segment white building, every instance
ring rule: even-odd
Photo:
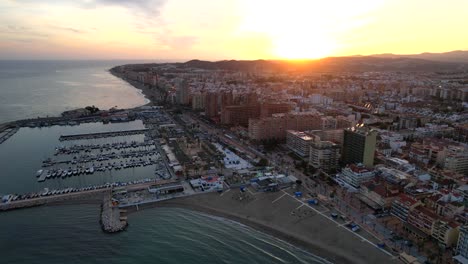
[[[468,263],[468,226],[464,226],[460,228],[460,231],[458,240],[457,253],[458,255],[453,258],[459,263],[464,263],[462,264]]]
[[[302,157],[306,157],[309,156],[310,146],[310,144],[314,141],[314,137],[311,136],[303,132],[295,131],[291,130],[287,130],[286,140],[288,148],[295,152],[297,154]]]
[[[361,164],[356,165],[354,164],[350,164],[342,170],[342,172],[338,175],[337,176],[342,180],[348,184],[356,188],[358,188],[362,182],[368,181],[375,177],[375,171],[372,169],[368,168]]]
[[[325,171],[332,171],[338,169],[338,163],[340,155],[340,149],[339,145],[329,141],[320,141],[316,142],[312,142],[310,146],[309,164],[315,168],[319,168]]]

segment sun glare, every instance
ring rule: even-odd
[[[279,38],[274,40],[274,49],[273,51],[274,55],[281,59],[290,59],[294,60],[301,59],[317,59],[325,57],[332,55],[334,50],[335,44],[330,41],[325,39],[321,36],[306,38],[301,37],[297,38],[287,36],[283,38]]]
[[[338,52],[340,47],[344,46],[343,39],[357,27],[362,26],[366,21],[366,14],[378,7],[384,0],[357,0],[353,1],[333,0],[326,1],[292,0],[286,5],[283,1],[265,0],[249,1],[244,2],[244,18],[241,27],[241,31],[258,33],[267,35],[271,42],[271,54],[272,58],[289,59],[315,59],[330,56]]]

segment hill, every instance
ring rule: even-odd
[[[445,62],[464,63],[468,63],[468,51],[463,51],[459,50],[457,51],[453,51],[441,53],[426,53],[405,55],[389,54],[381,54],[371,55],[372,57],[387,58],[406,58],[421,59],[434,61]]]

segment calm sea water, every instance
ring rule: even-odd
[[[129,215],[130,225],[126,232],[110,235],[101,232],[98,222],[99,207],[91,205],[63,206],[41,207],[15,211],[0,214],[0,235],[1,263],[46,263],[50,264],[75,263],[156,263],[161,264],[198,263],[202,264],[217,263],[249,263],[320,263],[314,256],[250,228],[219,218],[212,217],[187,210],[171,208],[148,209]]]
[[[16,264],[28,263],[176,263],[321,263],[317,258],[286,243],[236,223],[186,210],[171,208],[148,209],[129,215],[130,225],[126,232],[112,235],[104,234],[99,227],[99,205],[71,205],[39,207],[0,213],[0,263]],[[31,117],[58,114],[65,110],[92,104],[102,108],[135,106],[145,103],[144,98],[132,87],[108,74],[105,70],[113,66],[106,62],[32,62],[16,62],[12,63],[0,62],[0,122]],[[39,184],[34,174],[40,167],[42,161],[52,155],[56,146],[77,143],[58,141],[59,135],[143,128],[141,120],[127,123],[108,124],[92,123],[71,127],[59,126],[44,128],[23,128],[0,146],[0,194],[39,191],[46,187],[50,189],[94,185],[115,181],[127,181],[154,177],[153,166],[70,177],[65,179],[51,179]],[[82,144],[92,144],[121,141],[144,140],[142,135],[116,138],[90,140]]]
[[[94,105],[102,109],[108,109],[112,107],[126,108],[144,105],[147,101],[138,90],[134,88],[124,81],[110,74],[108,70],[113,66],[130,63],[129,61],[12,61],[0,61],[0,123],[21,119],[43,116],[60,115],[63,111]]]

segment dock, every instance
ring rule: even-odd
[[[37,180],[38,182],[42,182],[46,180],[47,175],[48,171],[47,170],[43,170],[43,171],[40,176],[39,176]]]
[[[143,134],[147,132],[149,130],[146,128],[144,129],[129,130],[121,131],[112,131],[108,132],[92,133],[79,134],[69,135],[64,135],[60,136],[59,140],[61,141],[80,140],[92,139],[101,138],[111,137],[124,136]]]

